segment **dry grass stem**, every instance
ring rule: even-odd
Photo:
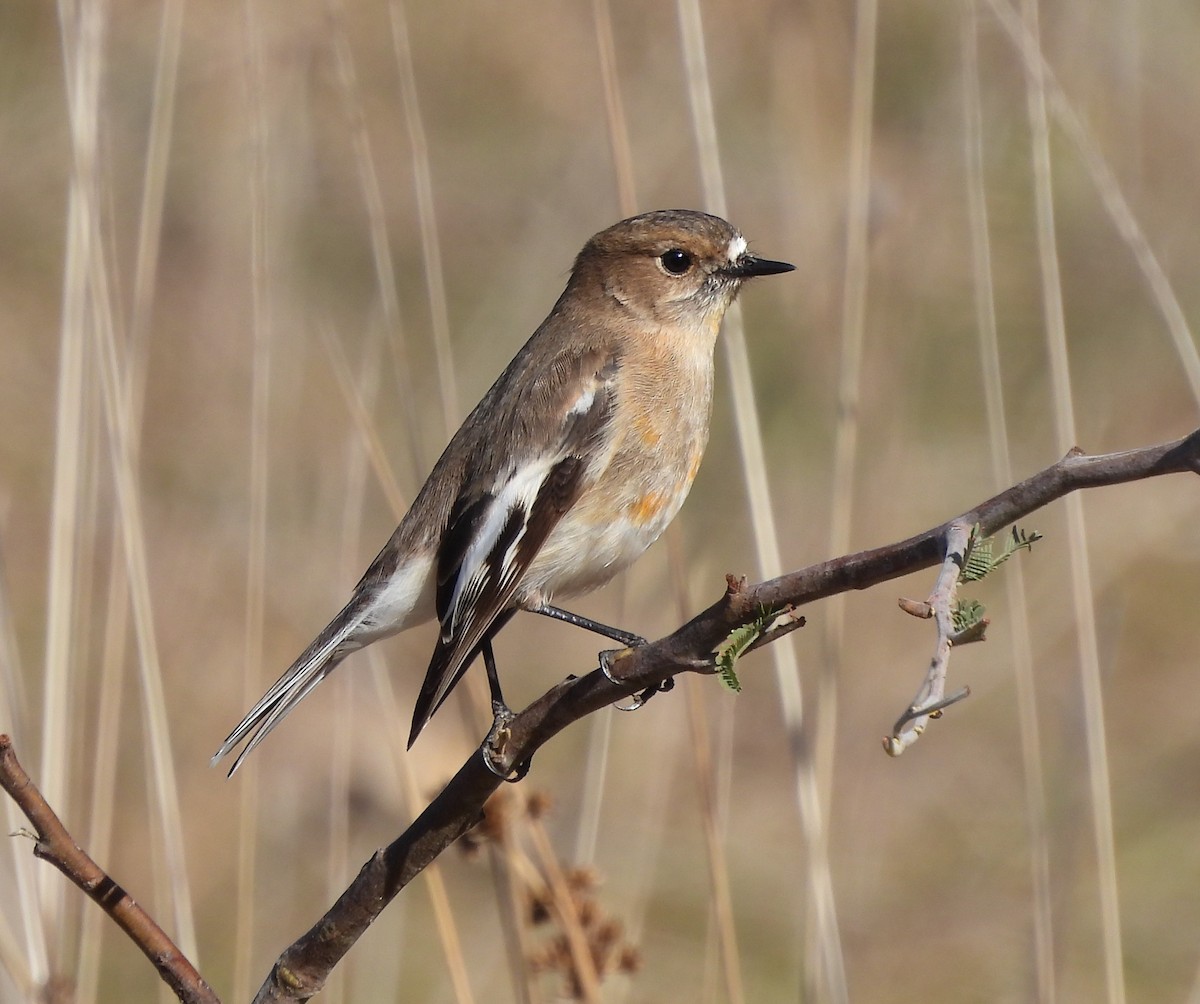
[[[1152,297],[1162,316],[1178,358],[1184,369],[1193,398],[1200,404],[1200,350],[1172,284],[1150,244],[1113,171],[1045,60],[1036,36],[1005,0],[987,0],[991,9],[1014,42],[1025,65],[1026,73],[1054,112],[1056,120],[1074,144],[1091,176],[1104,207],[1133,256],[1149,287]]]
[[[400,93],[412,155],[422,254],[425,270],[426,289],[431,311],[431,328],[435,352],[445,431],[448,436],[456,429],[461,417],[450,334],[450,325],[441,249],[435,207],[429,149],[421,112],[408,28],[402,0],[390,0],[389,9],[396,60],[400,78]]]
[[[818,787],[814,763],[805,754],[806,745],[801,737],[803,717],[799,670],[794,650],[787,644],[771,647],[781,710],[789,734],[802,824],[806,831],[809,866],[808,890],[813,914],[818,923],[819,958],[831,964],[825,968],[831,988],[845,984],[840,970],[833,896],[826,859],[825,818],[820,799],[814,796]],[[759,425],[741,312],[735,304],[725,319],[723,342],[729,373],[743,477],[754,534],[758,571],[765,577],[777,575],[782,568],[777,531],[772,508],[763,441]],[[701,10],[696,0],[679,0],[677,5],[689,90],[689,103],[706,203],[719,215],[725,214],[725,192],[707,65]],[[727,990],[735,1000],[735,970],[741,965],[737,958],[725,957]],[[727,950],[737,944],[731,932],[724,932],[719,942]],[[817,959],[810,958],[804,971],[813,973]]]
[[[339,0],[328,0],[331,41],[345,112],[351,133],[354,163],[366,209],[376,279],[383,310],[383,318],[395,364],[394,373],[400,406],[404,413],[413,464],[419,467],[423,453],[420,436],[420,424],[413,381],[414,369],[411,364],[402,326],[399,295],[395,277],[395,263],[388,234],[386,209],[361,97],[353,53],[345,32],[345,9]]]
[[[982,113],[979,86],[977,6],[973,2],[965,5],[961,28],[964,85],[963,92],[967,194],[972,251],[976,319],[994,484],[998,489],[1013,482],[1013,475],[1003,392],[984,173]],[[1052,1004],[1056,997],[1049,833],[1042,745],[1039,732],[1030,622],[1027,610],[1024,569],[1019,561],[1005,571],[1014,678],[1016,683],[1029,841],[1037,1001]]]
[[[1066,504],[1073,613],[1082,686],[1094,844],[1096,852],[1106,986],[1109,1004],[1121,1004],[1125,999],[1124,966],[1118,893],[1112,799],[1103,696],[1087,533],[1082,498],[1073,495]],[[1043,61],[1035,60],[1027,77],[1029,115],[1031,126],[1038,262],[1041,272],[1046,342],[1049,355],[1054,416],[1059,449],[1070,450],[1078,443],[1068,353],[1060,265],[1057,251],[1051,157]],[[1034,51],[1040,51],[1037,0],[1022,0],[1023,21]]]

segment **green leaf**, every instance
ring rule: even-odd
[[[985,615],[985,608],[983,604],[975,600],[958,600],[954,605],[951,611],[951,616],[956,633],[961,633],[970,629],[982,621]]]
[[[736,663],[741,656],[767,629],[779,614],[761,608],[758,617],[752,622],[732,630],[718,652],[716,658],[716,669],[718,678],[725,687],[735,693],[740,693],[741,686],[735,670]]]
[[[1031,549],[1034,542],[1042,539],[1042,535],[1034,531],[1027,533],[1014,526],[1009,534],[1005,535],[1001,544],[999,554],[995,553],[997,537],[979,539],[979,525],[975,526],[969,539],[964,557],[960,578],[963,583],[981,580],[987,575],[1021,549]]]
[[[717,676],[724,687],[734,693],[740,693],[742,688],[734,668],[737,658],[732,648],[721,651],[717,657]]]

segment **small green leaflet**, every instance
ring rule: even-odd
[[[777,616],[775,612],[761,610],[758,617],[752,623],[733,629],[716,656],[716,667],[717,675],[723,686],[735,693],[740,693],[742,688],[734,668],[737,661],[746,651],[767,629]]]
[[[994,554],[997,537],[980,538],[978,524],[973,529],[965,554],[960,578],[963,582],[979,581],[1021,549],[1031,549],[1034,542],[1042,539],[1042,535],[1035,531],[1027,533],[1014,526],[1009,534],[1002,540],[1000,553]]]
[[[747,625],[732,631],[725,645],[717,655],[716,661],[717,675],[723,686],[735,693],[740,693],[742,688],[734,668],[736,662],[740,655],[757,638],[757,632],[753,625]]]
[[[1001,538],[996,537],[982,538],[979,525],[975,524],[971,532],[963,559],[958,583],[979,581],[1005,562],[1018,551],[1024,549],[1031,550],[1034,543],[1043,537],[1035,531],[1027,533],[1014,526],[1010,533]],[[988,624],[983,604],[973,599],[958,599],[953,604],[951,610],[956,643],[982,640]]]
[[[956,634],[961,634],[978,624],[984,617],[984,605],[976,600],[960,600],[955,603],[951,610],[951,616]]]

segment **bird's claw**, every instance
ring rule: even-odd
[[[659,683],[646,688],[636,694],[628,705],[615,705],[616,710],[626,712],[636,711],[646,704],[655,694],[668,692],[674,688],[675,681],[672,676]]]
[[[531,767],[532,757],[528,757],[516,764],[511,763],[507,753],[511,732],[510,725],[515,715],[502,701],[492,701],[493,723],[479,750],[481,756],[487,769],[501,779],[509,783],[517,783],[527,775]]]
[[[615,664],[631,655],[634,650],[647,644],[646,639],[633,635],[628,635],[626,647],[619,649],[604,650],[598,653],[599,667],[604,676],[613,684],[620,685],[623,681],[613,671]]]

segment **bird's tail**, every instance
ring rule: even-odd
[[[464,674],[477,652],[467,659],[461,658],[463,654],[439,643],[435,651],[415,704],[413,718],[407,747],[410,751],[418,736]]]
[[[357,611],[347,607],[321,633],[271,687],[232,731],[209,762],[214,766],[228,755],[249,736],[249,740],[237,756],[228,772],[233,775],[246,757],[336,666],[344,657],[362,645],[351,637],[361,621]]]

